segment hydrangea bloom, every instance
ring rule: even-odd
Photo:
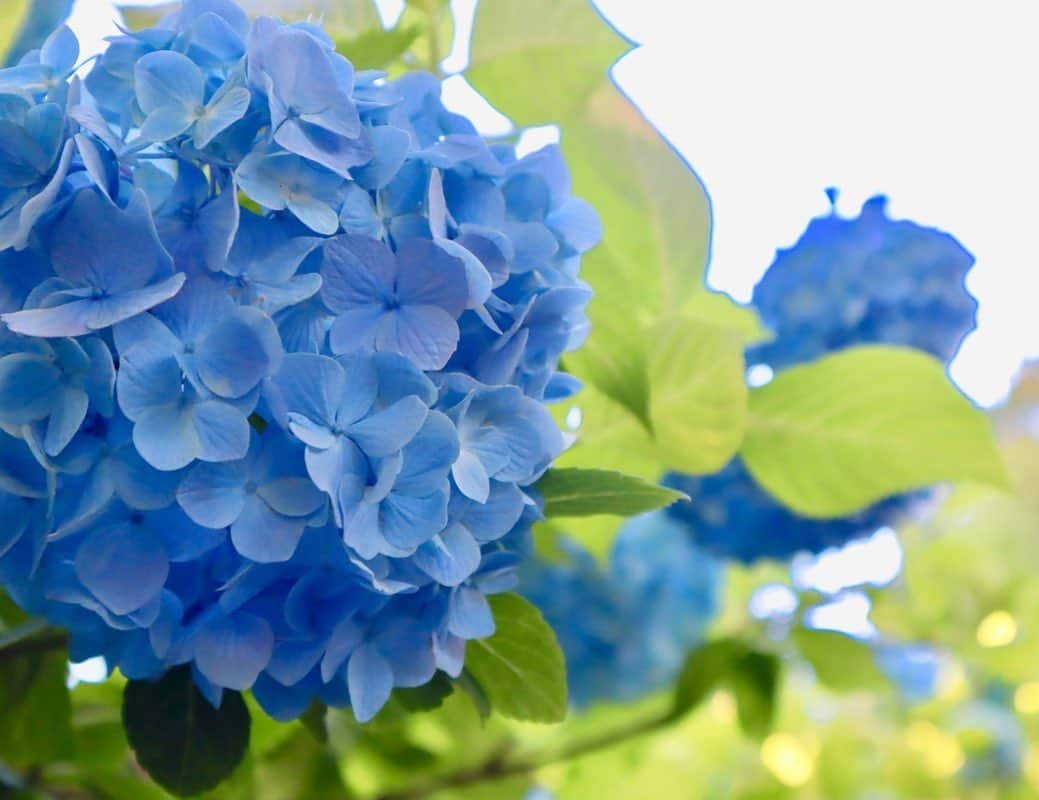
[[[789,250],[781,251],[755,289],[754,303],[775,338],[747,350],[747,363],[779,369],[808,361],[852,345],[878,343],[915,347],[948,362],[955,354],[963,338],[974,327],[977,304],[963,284],[974,258],[951,236],[910,222],[889,220],[885,212],[885,197],[875,197],[864,204],[859,218],[843,219],[834,212],[813,220],[799,241]],[[896,520],[921,498],[919,493],[888,498],[848,518],[821,521],[803,518],[787,510],[758,486],[738,457],[717,474],[701,477],[671,473],[663,482],[687,493],[692,500],[675,504],[668,513],[688,526],[699,544],[725,557],[749,563],[761,558],[787,559],[799,551],[817,552],[869,534]]]
[[[692,543],[685,529],[659,511],[627,521],[616,537],[606,570],[599,566],[588,552],[569,540],[560,539],[567,560],[557,564],[539,560],[527,562],[521,570],[523,592],[539,606],[557,633],[566,659],[570,699],[579,708],[602,700],[622,702],[643,696],[674,681],[689,652],[702,642],[707,627],[720,608],[723,568],[721,562]]]
[[[434,76],[356,72],[317,25],[248,18],[231,0],[187,0],[154,28],[115,37],[82,82],[72,75],[79,45],[64,26],[0,77],[0,510],[0,584],[22,607],[68,629],[73,660],[100,655],[131,678],[153,678],[188,663],[203,693],[217,703],[223,689],[249,689],[276,719],[293,719],[316,697],[369,720],[397,687],[421,686],[439,670],[460,675],[467,640],[494,633],[487,595],[513,588],[539,502],[529,489],[564,446],[544,403],[575,391],[574,379],[557,372],[558,359],[586,335],[589,289],[578,277],[580,255],[600,238],[596,213],[571,195],[565,165],[555,147],[518,159],[511,144],[487,145],[467,120],[444,109]]]

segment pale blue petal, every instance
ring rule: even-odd
[[[217,462],[236,460],[245,457],[248,450],[250,438],[250,427],[245,415],[227,403],[216,400],[201,403],[193,407],[191,415],[198,442],[198,459]]]
[[[180,506],[193,521],[205,527],[216,529],[227,527],[237,520],[243,511],[246,496],[244,486],[248,478],[245,462],[230,462],[220,464],[198,463],[185,475],[176,492],[176,499]]]
[[[179,107],[168,107],[158,109],[149,114],[140,128],[140,136],[143,141],[150,142],[163,142],[181,135],[190,129],[194,122],[195,116],[193,112]]]
[[[194,638],[195,663],[202,674],[217,686],[242,691],[250,688],[269,661],[273,652],[274,636],[268,623],[261,618],[242,612],[237,612],[230,616],[217,612],[202,623]]]
[[[123,615],[140,608],[158,596],[165,582],[169,566],[163,542],[145,527],[122,524],[107,526],[93,531],[77,549],[74,565],[76,576],[90,592],[114,614]]]
[[[241,397],[257,386],[263,378],[274,374],[281,364],[283,349],[276,326],[268,316],[258,309],[246,307],[237,308],[233,315],[218,322],[198,346],[195,364],[201,379],[208,389],[218,396],[229,398]]]
[[[399,308],[385,314],[376,330],[375,347],[377,351],[398,353],[410,359],[420,370],[438,370],[444,367],[457,348],[459,337],[459,329],[454,317],[441,307],[429,305],[403,305]]]
[[[345,235],[329,240],[324,247],[324,258],[321,272],[324,282],[320,296],[332,312],[340,313],[357,306],[365,306],[376,302],[381,303],[392,294],[397,276],[397,267],[394,255],[386,244],[367,237]]]
[[[0,359],[0,423],[11,425],[20,425],[43,419],[49,415],[61,396],[62,373],[55,365],[43,357],[27,353],[17,353]]]
[[[477,589],[467,586],[461,586],[453,592],[450,599],[447,624],[450,632],[464,639],[473,639],[491,636],[495,630],[494,619],[489,605],[483,593]]]
[[[251,101],[251,93],[243,87],[236,87],[217,97],[207,106],[195,125],[193,133],[193,143],[196,148],[200,149],[204,148],[218,135],[243,117],[248,109]]]
[[[333,235],[339,230],[339,218],[337,212],[327,203],[313,197],[289,197],[286,201],[287,208],[293,214],[305,225],[312,230],[323,235]]]
[[[274,408],[276,414],[294,412],[318,424],[330,427],[334,424],[336,410],[346,390],[346,376],[341,366],[333,359],[323,356],[306,353],[294,353],[286,356],[278,373],[269,384],[269,401]]]
[[[292,517],[308,517],[321,508],[326,501],[325,497],[307,477],[286,477],[267,482],[257,487],[257,495],[277,513]]]
[[[134,67],[134,78],[137,101],[144,114],[150,114],[158,109],[173,108],[193,111],[202,106],[204,99],[204,76],[197,66],[186,56],[172,51],[160,51],[145,55],[137,61]]]
[[[400,400],[388,408],[349,426],[348,433],[358,446],[370,457],[382,457],[390,455],[402,449],[423,426],[429,411],[428,407],[418,397],[410,396]]]
[[[329,332],[329,346],[334,354],[348,353],[362,349],[372,349],[375,345],[378,331],[387,314],[385,306],[380,303],[354,306],[342,312],[335,320]]]
[[[387,542],[398,548],[412,552],[419,546],[428,541],[447,525],[447,491],[436,493],[426,497],[415,497],[393,493],[381,504],[381,531]]]
[[[469,285],[463,261],[451,255],[431,241],[420,239],[412,239],[401,244],[397,252],[398,268],[397,295],[402,305],[433,305],[443,309],[454,318],[458,317],[466,307],[469,294]]]
[[[164,471],[178,470],[188,465],[198,456],[200,445],[193,421],[191,407],[182,407],[174,403],[169,405],[150,408],[138,416],[133,431],[133,443],[144,460],[157,469]]]
[[[447,586],[458,586],[475,572],[479,566],[481,558],[480,547],[471,534],[462,525],[452,525],[419,548],[414,557],[415,564],[440,584]]]
[[[253,496],[246,501],[242,514],[231,527],[231,538],[237,552],[245,558],[260,563],[274,563],[287,561],[293,556],[305,528],[305,519],[291,518],[273,512],[259,497]]]
[[[468,450],[462,449],[456,462],[452,465],[451,472],[455,482],[462,494],[479,503],[483,503],[487,501],[490,491],[490,481],[487,471],[477,455]]]
[[[357,721],[363,723],[372,719],[389,699],[393,686],[393,674],[389,665],[372,645],[361,645],[351,655],[347,673],[347,680],[352,707]]]
[[[44,451],[51,457],[59,455],[66,447],[79,430],[87,414],[89,403],[88,395],[82,389],[66,386],[61,393],[60,398],[54,407],[48,421],[44,441]]]
[[[116,387],[119,405],[125,415],[132,420],[138,420],[143,414],[158,407],[172,402],[180,396],[182,375],[178,362],[170,355],[163,354],[162,350],[153,350],[143,343],[122,352]]]
[[[358,184],[369,190],[377,190],[382,188],[396,176],[407,155],[410,144],[410,136],[406,131],[390,126],[380,126],[366,130],[371,149],[374,155],[369,163],[351,171]]]

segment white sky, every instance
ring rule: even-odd
[[[827,210],[824,187],[839,187],[841,213],[855,214],[863,200],[879,192],[890,196],[890,213],[949,231],[974,253],[978,261],[968,284],[981,301],[980,328],[967,341],[952,370],[955,380],[982,405],[999,401],[1023,358],[1039,356],[1039,102],[1039,49],[1033,45],[1039,17],[1036,0],[911,0],[872,0],[867,4],[824,0],[730,0],[700,3],[683,0],[596,0],[607,17],[630,38],[643,44],[615,67],[614,77],[695,167],[713,199],[715,224],[710,283],[744,301],[777,249],[793,244],[811,217]],[[113,32],[111,0],[78,0],[72,22],[88,51],[99,47],[102,34]],[[455,78],[444,93],[451,104],[470,114],[488,133],[503,133],[509,124]],[[453,0],[462,33],[445,65],[452,71],[462,70],[474,0]],[[394,20],[403,0],[379,0],[384,19]],[[553,130],[528,136],[528,146],[553,138]]]

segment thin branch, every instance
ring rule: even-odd
[[[669,709],[624,726],[566,744],[556,749],[517,755],[513,760],[501,752],[494,754],[480,764],[430,779],[399,790],[391,791],[378,796],[377,800],[420,800],[438,791],[461,788],[481,783],[529,774],[549,765],[579,757],[658,730],[672,723],[676,717]]]

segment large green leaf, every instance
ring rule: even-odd
[[[468,670],[486,694],[494,711],[514,719],[538,722],[556,722],[565,718],[567,705],[566,676],[564,659],[554,633],[537,608],[519,595],[504,594],[492,597],[490,601],[496,624],[496,632],[490,638],[471,641],[467,647],[466,664]]]
[[[832,689],[840,691],[849,691],[859,689],[876,689],[889,685],[885,676],[878,666],[871,648],[863,642],[839,632],[798,627],[791,632],[791,639],[802,655],[812,666],[820,682]]]
[[[629,49],[630,45],[601,18],[588,0],[481,0],[477,8],[471,42],[470,63],[467,74],[469,81],[519,126],[546,124],[569,116],[582,106],[610,65]]]
[[[693,295],[683,308],[683,315],[738,332],[748,345],[768,340],[772,335],[765,327],[758,314],[752,306],[740,304],[723,292],[703,291]]]
[[[683,493],[663,487],[642,478],[612,470],[572,468],[556,468],[548,471],[535,485],[545,502],[545,514],[547,518],[601,515],[629,516],[663,507],[686,497]]]
[[[1005,472],[986,416],[950,383],[940,362],[920,352],[892,347],[870,346],[850,349],[781,373],[772,382],[751,392],[749,426],[741,454],[756,479],[782,502],[803,515],[822,517],[846,515],[886,496],[943,481],[972,481],[1005,484]]]
[[[632,415],[594,389],[586,389],[577,395],[574,402],[583,412],[576,445],[560,459],[560,465],[616,468],[652,479],[668,469],[691,473],[708,473],[722,468],[734,455],[742,440],[747,414],[747,391],[744,378],[743,339],[738,333],[693,319],[681,318],[659,322],[646,333],[648,366],[651,389],[649,400],[652,434]]]
[[[574,192],[594,205],[604,224],[604,241],[582,259],[582,275],[596,290],[591,309],[593,321],[620,310],[624,319],[651,322],[661,313],[678,314],[694,294],[703,290],[703,278],[708,259],[711,219],[710,205],[703,186],[689,166],[612,83],[603,77],[581,112],[564,119],[561,143],[573,178]]]
[[[213,708],[195,686],[189,666],[173,669],[157,682],[133,681],[126,686],[123,703],[123,720],[129,742],[141,766],[166,790],[178,796],[190,796],[214,787],[232,773],[245,756],[250,739],[250,714],[241,696],[238,692],[224,691],[220,709]]]

